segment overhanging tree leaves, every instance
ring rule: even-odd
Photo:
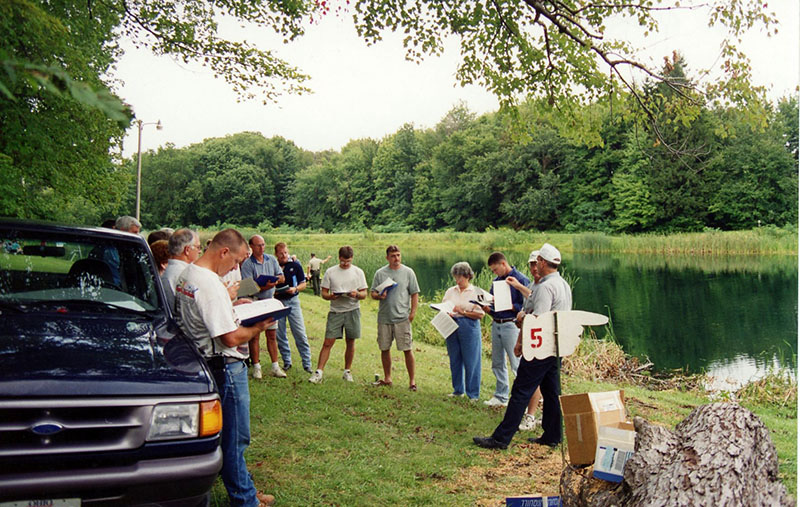
[[[234,19],[238,22],[273,32],[281,36],[285,43],[303,34],[305,22],[319,7],[316,2],[300,0],[267,0],[261,1],[237,0],[88,0],[91,11],[104,10],[117,13],[121,20],[120,32],[130,38],[136,46],[146,48],[158,55],[172,55],[186,62],[197,62],[211,69],[215,75],[227,81],[241,98],[251,99],[261,95],[265,102],[275,100],[282,92],[300,93],[309,91],[302,83],[309,78],[270,49],[261,49],[246,41],[229,40],[219,34],[219,20],[225,17]]]
[[[85,104],[111,96],[100,77],[118,56],[114,46],[108,44],[118,20],[107,13],[90,19],[73,9],[69,2],[55,1],[43,5],[25,0],[0,1],[0,57],[3,61],[3,76],[10,76],[0,97],[0,204],[0,214],[31,218],[98,220],[100,210],[111,210],[120,201],[126,178],[113,166],[110,151],[119,146],[125,121],[119,121],[102,108],[86,108]],[[78,202],[90,204],[96,211],[85,216],[76,217],[79,208],[66,206]],[[69,70],[68,80],[58,81],[57,77]],[[45,69],[58,69],[48,77]],[[18,62],[39,62],[27,66]]]
[[[213,0],[0,0],[0,164],[4,169],[0,179],[0,214],[28,217],[74,220],[74,213],[63,214],[58,202],[75,198],[93,205],[98,210],[117,211],[128,175],[113,166],[124,129],[130,124],[131,112],[113,93],[113,67],[121,55],[118,43],[123,36],[159,55],[171,55],[183,61],[200,63],[228,82],[241,98],[261,97],[266,103],[286,91],[298,94],[308,90],[302,84],[307,77],[270,50],[260,49],[245,41],[229,40],[219,34],[219,22],[229,18],[280,34],[286,42],[302,34],[309,16],[320,8],[315,2],[300,0]],[[77,219],[81,221],[97,221],[97,212]]]
[[[687,121],[695,118],[703,101],[748,105],[763,123],[764,111],[757,106],[764,91],[750,85],[750,68],[747,57],[736,48],[744,33],[758,24],[772,30],[777,21],[760,0],[722,0],[700,3],[689,0],[606,0],[590,1],[568,0],[464,1],[458,0],[363,0],[356,3],[353,17],[359,34],[369,43],[376,43],[386,31],[403,31],[408,60],[419,61],[428,55],[438,55],[443,51],[445,38],[453,35],[460,43],[461,59],[456,76],[461,84],[479,84],[494,92],[505,106],[515,106],[521,97],[546,98],[549,103],[565,110],[573,110],[577,104],[589,104],[622,88],[627,89],[639,105],[637,111],[652,120],[657,114],[659,102],[643,93],[642,85],[649,81],[663,82],[677,94],[687,92],[686,83],[674,82],[640,60],[640,51],[625,34],[615,35],[613,30],[634,25],[644,37],[659,31],[659,14],[684,9],[695,9],[698,16],[708,16],[709,26],[726,28],[726,37],[721,41],[720,78],[700,90],[700,100],[687,102],[675,113]]]

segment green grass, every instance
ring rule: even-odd
[[[471,436],[491,432],[503,413],[459,399],[454,400],[445,396],[450,392],[448,360],[444,348],[418,342],[415,347],[419,392],[413,393],[407,389],[407,377],[401,353],[394,351],[394,387],[377,388],[370,385],[376,373],[381,371],[379,354],[375,340],[377,302],[363,301],[362,338],[358,341],[353,373],[357,381],[349,385],[342,378],[344,343],[336,343],[322,385],[309,384],[306,373],[296,368],[290,370],[288,379],[265,378],[261,381],[251,381],[251,407],[252,441],[247,458],[258,487],[276,495],[281,504],[381,505],[416,504],[463,505],[474,503],[475,497],[452,490],[451,482],[463,468],[486,463],[485,453],[471,444]],[[320,345],[328,303],[305,293],[302,302],[315,365]],[[484,361],[483,394],[490,394],[494,384],[488,364]],[[225,504],[225,493],[219,486],[215,498],[218,505]]]
[[[268,246],[267,251],[271,253],[269,246],[279,241],[287,242],[292,252],[299,247],[316,253],[325,252],[331,253],[336,257],[336,250],[343,245],[351,245],[359,256],[359,248],[374,248],[385,257],[384,249],[391,244],[398,244],[402,250],[435,251],[479,250],[490,252],[494,250],[517,250],[529,252],[533,247],[548,242],[555,245],[563,252],[571,252],[573,234],[530,231],[516,231],[509,229],[492,229],[481,233],[453,232],[378,233],[370,231],[359,233],[318,233],[296,232],[280,230],[264,231],[246,227],[237,229],[247,238],[255,234],[263,235]],[[217,233],[217,229],[199,230],[202,243]]]
[[[293,251],[297,246],[312,251],[334,251],[345,244],[355,247],[384,248],[390,244],[398,244],[402,249],[436,251],[477,250],[489,252],[495,250],[528,252],[546,242],[553,244],[564,254],[579,252],[656,253],[706,255],[798,254],[798,235],[796,227],[777,228],[771,225],[750,230],[736,231],[722,231],[712,230],[694,233],[622,235],[610,235],[602,233],[579,233],[547,232],[504,229],[490,229],[482,233],[458,232],[435,232],[379,233],[368,231],[357,233],[323,233],[301,232],[279,229],[268,231],[260,231],[254,228],[238,228],[247,238],[256,233],[264,235],[268,245],[285,240]],[[216,229],[200,230],[202,242],[212,237]]]
[[[12,255],[4,253],[0,253],[0,269],[7,271],[36,271],[56,273],[67,273],[73,262],[71,259],[45,257],[22,255]]]
[[[451,389],[448,359],[440,336],[430,332],[432,312],[421,308],[415,321],[415,351],[419,392],[409,392],[402,354],[393,350],[393,388],[379,388],[369,385],[381,368],[379,354],[375,340],[377,301],[362,301],[362,338],[358,341],[353,371],[356,382],[351,385],[342,379],[344,343],[335,344],[321,385],[307,383],[308,374],[294,367],[286,380],[267,377],[260,381],[250,380],[252,441],[246,456],[257,487],[276,496],[280,505],[498,505],[508,496],[536,492],[558,494],[557,478],[561,468],[560,453],[539,450],[525,444],[525,437],[539,433],[518,434],[507,452],[482,451],[470,442],[473,435],[489,435],[502,418],[504,412],[462,399],[447,398]],[[565,393],[625,389],[628,413],[672,428],[698,405],[709,402],[701,393],[676,390],[654,391],[635,386],[599,382],[565,375],[562,379]],[[778,448],[781,478],[792,495],[796,495],[796,410],[755,403],[745,405],[765,421]],[[306,292],[300,295],[315,366],[321,343],[328,303]],[[486,400],[493,392],[495,382],[488,358],[488,345],[484,343],[481,396]],[[219,480],[214,490],[213,505],[227,505],[225,490]],[[262,340],[262,360],[266,366],[269,360]]]

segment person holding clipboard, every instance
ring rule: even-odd
[[[349,382],[353,382],[351,368],[355,352],[355,340],[359,338],[361,333],[360,312],[360,301],[367,297],[367,284],[363,270],[352,264],[353,256],[353,249],[349,246],[344,246],[339,249],[339,264],[328,269],[325,273],[321,283],[323,299],[330,301],[330,310],[327,317],[324,343],[319,356],[317,369],[308,380],[316,385],[322,381],[324,368],[329,358],[331,350],[337,339],[345,338],[346,346],[343,379]]]
[[[256,280],[261,290],[252,297],[257,300],[265,300],[274,297],[276,283],[283,283],[283,273],[277,259],[273,256],[265,252],[266,243],[262,235],[253,235],[249,241],[249,246],[252,252],[250,256],[243,262],[240,268],[242,278],[250,278]],[[277,323],[273,323],[264,332],[267,349],[271,362],[270,374],[275,377],[285,378],[286,374],[280,367],[277,361],[278,351],[276,336],[277,330]],[[259,335],[255,335],[249,343],[249,350],[253,368],[253,378],[262,379],[262,371],[260,361]]]
[[[308,373],[312,373],[311,358],[311,351],[306,334],[303,315],[298,295],[307,287],[306,278],[300,263],[290,257],[286,243],[280,242],[274,246],[275,255],[284,274],[284,281],[275,287],[275,298],[291,309],[287,317],[278,320],[277,341],[279,351],[283,361],[283,370],[289,370],[292,366],[291,352],[286,329],[288,320],[295,342],[298,351],[301,357],[303,369]]]
[[[494,295],[495,306],[484,306],[483,310],[492,318],[491,334],[492,338],[492,371],[496,378],[496,388],[493,396],[488,400],[484,402],[487,406],[494,407],[507,406],[509,399],[509,369],[516,377],[519,360],[514,354],[514,348],[517,341],[518,329],[515,323],[517,314],[521,310],[525,299],[521,292],[505,281],[511,278],[527,286],[530,282],[528,278],[509,264],[504,254],[500,252],[494,252],[488,257],[487,264],[495,275],[490,293]],[[501,305],[501,299],[508,303],[510,298],[510,307],[504,309]],[[507,369],[506,358],[509,364]]]

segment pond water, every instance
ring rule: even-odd
[[[609,315],[618,341],[627,353],[652,361],[658,370],[682,369],[692,373],[707,372],[714,377],[718,388],[734,388],[749,380],[757,378],[772,368],[780,367],[796,372],[798,305],[798,283],[797,256],[746,257],[724,256],[604,255],[577,254],[563,261],[564,276],[573,284],[574,308]],[[404,251],[404,262],[416,271],[423,295],[430,299],[452,284],[448,270],[456,261],[467,260],[477,273],[484,269],[488,252],[474,251],[424,253]],[[355,263],[364,269],[369,284],[375,270],[386,263],[382,251],[366,251],[356,252]],[[527,275],[527,252],[506,252],[512,263]],[[491,280],[487,272],[478,279]]]

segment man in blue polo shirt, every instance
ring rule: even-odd
[[[256,278],[262,275],[277,276],[278,281],[260,286],[262,290],[253,296],[253,299],[261,300],[273,298],[276,284],[283,282],[283,273],[277,259],[273,256],[265,252],[265,239],[259,235],[253,235],[248,242],[252,253],[242,264],[240,269],[242,278]],[[286,374],[280,367],[277,360],[278,352],[276,333],[278,328],[277,323],[273,323],[264,332],[267,344],[267,349],[272,362],[271,369],[271,375],[280,378],[285,378]],[[253,368],[253,378],[262,379],[262,373],[259,355],[259,335],[255,335],[249,343],[249,350]]]
[[[525,298],[521,292],[509,284],[513,309],[496,312],[489,306],[483,306],[484,311],[492,317],[492,371],[496,378],[496,389],[492,398],[484,402],[487,406],[507,406],[509,398],[509,386],[508,371],[506,365],[506,356],[509,362],[511,371],[516,375],[519,362],[519,358],[515,356],[514,351],[519,331],[515,323],[516,316],[522,308]],[[489,256],[487,264],[496,276],[495,281],[505,280],[510,277],[526,286],[530,283],[529,279],[509,264],[505,256],[500,252],[494,252]],[[493,286],[489,293],[493,293]]]
[[[303,317],[298,294],[306,288],[306,280],[301,264],[290,257],[287,245],[282,242],[275,244],[275,254],[283,271],[284,281],[278,284],[275,290],[275,297],[283,302],[285,306],[291,308],[290,313],[285,317],[278,320],[277,340],[278,346],[284,363],[284,369],[288,371],[292,366],[291,351],[286,330],[288,320],[299,353],[301,357],[303,368],[307,373],[312,373],[311,360],[311,352],[306,334]]]

